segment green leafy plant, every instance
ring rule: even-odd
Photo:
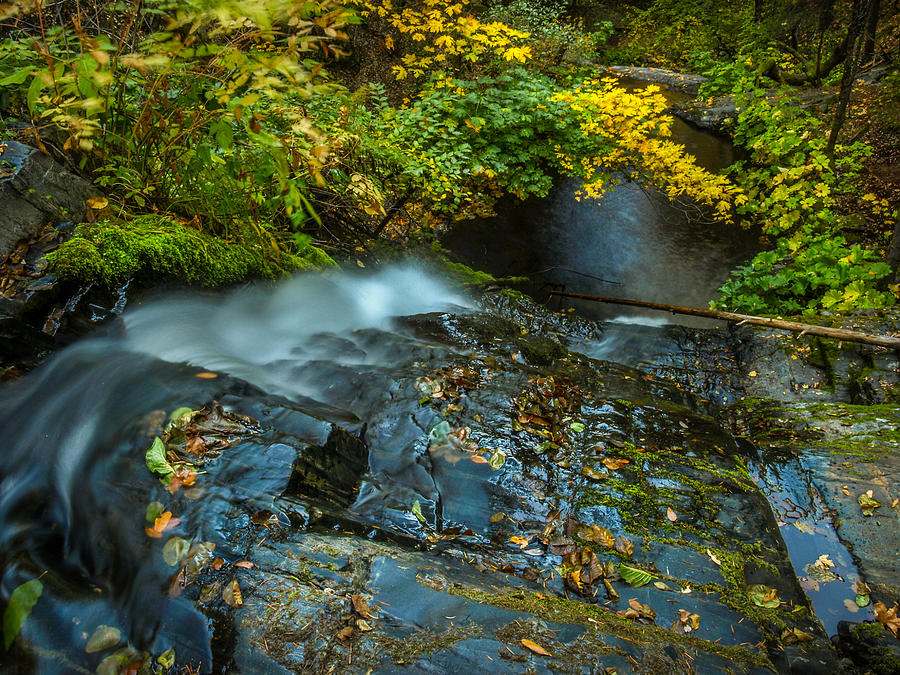
[[[887,277],[891,271],[875,252],[864,248],[857,244],[849,245],[844,238],[830,235],[819,235],[798,241],[781,238],[774,250],[760,253],[747,264],[734,270],[731,277],[720,289],[721,297],[714,303],[714,307],[752,314],[779,315],[815,314],[824,310],[840,312],[861,308],[880,308],[894,306],[898,300],[893,293],[881,290],[879,282]]]

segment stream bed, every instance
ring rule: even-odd
[[[5,672],[142,672],[172,665],[205,673],[360,672],[605,672],[839,672],[845,665],[829,640],[837,618],[804,589],[788,532],[804,517],[825,528],[822,508],[785,480],[718,406],[662,375],[584,356],[568,347],[583,344],[600,324],[558,315],[506,295],[474,302],[423,269],[406,266],[335,276],[305,275],[280,285],[230,293],[162,298],[124,313],[124,335],[86,339],[0,392],[4,446],[0,506],[3,594],[37,579],[42,591],[2,663]],[[858,572],[830,538],[818,536],[815,554],[829,553],[842,580],[822,585],[844,601]]]

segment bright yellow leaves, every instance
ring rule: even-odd
[[[733,201],[737,196],[747,200],[725,177],[717,176],[698,166],[693,157],[685,152],[683,147],[671,141],[671,119],[663,114],[668,104],[655,87],[629,92],[617,85],[615,80],[587,80],[571,91],[555,94],[553,100],[567,104],[586,139],[595,145],[608,141],[609,150],[589,158],[559,157],[562,166],[580,165],[585,178],[579,197],[599,198],[613,183],[612,174],[622,174],[658,188],[671,199],[687,198],[713,208],[718,218],[729,220]]]
[[[501,58],[506,61],[523,63],[531,58],[531,48],[523,43],[529,35],[499,22],[482,22],[467,12],[468,0],[425,0],[414,8],[410,7],[396,11],[389,0],[351,0],[350,4],[360,7],[363,17],[384,19],[397,34],[385,37],[386,48],[392,49],[395,42],[405,38],[406,48],[410,50],[403,58],[403,64],[393,67],[393,74],[399,80],[409,77],[420,78],[426,74],[451,67],[454,61],[459,65],[466,63],[476,63],[486,58]]]

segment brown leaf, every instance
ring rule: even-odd
[[[620,535],[615,538],[614,542],[615,550],[624,555],[631,556],[634,551],[634,545],[632,541],[626,537]]]
[[[666,514],[669,521],[673,522],[677,521],[678,517],[676,513],[671,507],[667,507],[667,514]]]
[[[351,597],[351,601],[355,612],[363,618],[371,618],[371,611],[365,598],[358,594],[353,594]]]
[[[338,631],[337,636],[340,640],[346,640],[350,638],[353,634],[353,626],[347,626]]]
[[[534,641],[524,638],[519,642],[527,649],[536,654],[544,656],[551,656],[551,654],[544,649]]]
[[[898,618],[898,609],[900,606],[896,601],[892,608],[888,610],[885,604],[879,601],[875,603],[874,608],[877,621],[881,623],[897,638],[900,630],[900,618]]]
[[[480,455],[474,455],[470,457],[470,459],[473,463],[480,464],[484,464],[489,463],[487,459]]]
[[[216,557],[209,565],[216,571],[221,570],[224,565],[224,561],[221,557]]]
[[[202,372],[195,374],[195,377],[202,379],[214,379],[218,377],[218,373],[208,372]]]
[[[626,459],[618,458],[604,458],[602,461],[603,465],[608,469],[612,471],[616,471],[619,470],[626,465],[630,463],[630,460]]]
[[[228,606],[235,607],[241,607],[243,604],[242,594],[237,579],[232,579],[231,584],[226,584],[223,590],[223,599]]]
[[[234,564],[235,567],[247,569],[252,569],[255,565],[251,562],[246,560],[242,560],[235,563]]]

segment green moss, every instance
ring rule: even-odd
[[[244,244],[230,243],[159,216],[141,216],[129,221],[107,221],[79,226],[74,237],[46,257],[54,272],[60,276],[84,283],[95,283],[111,286],[137,275],[150,273],[209,286],[217,286],[255,278],[277,278],[301,269],[316,269],[336,265],[324,251],[310,246],[299,255],[282,252],[278,255]]]
[[[439,633],[426,630],[422,630],[401,639],[378,635],[374,638],[378,640],[382,652],[389,654],[391,659],[399,664],[411,664],[423,656],[450,648],[459,641],[480,635],[482,631],[481,627],[474,624],[470,626],[453,627]]]
[[[447,589],[450,593],[462,596],[474,602],[533,614],[546,621],[595,627],[604,633],[641,645],[663,643],[672,643],[717,655],[735,663],[774,670],[772,663],[766,656],[740,647],[723,645],[689,635],[678,634],[655,625],[643,625],[587,603],[521,591],[490,593],[455,587]]]

